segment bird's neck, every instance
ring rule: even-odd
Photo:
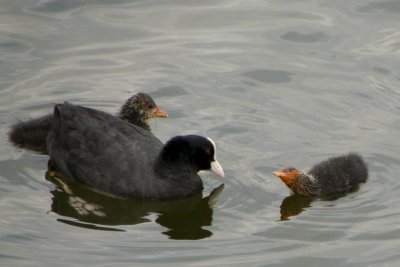
[[[175,161],[167,160],[160,157],[157,160],[155,167],[155,171],[159,179],[164,181],[164,183],[172,188],[175,195],[181,197],[188,197],[197,194],[201,193],[203,189],[203,184],[201,179],[197,172],[192,165],[180,160]]]
[[[139,112],[136,108],[130,107],[124,105],[121,109],[118,115],[120,119],[121,119],[135,125],[147,130],[151,130],[146,122],[146,116],[144,112]]]
[[[305,196],[315,196],[317,193],[318,187],[318,183],[315,178],[311,175],[305,173],[301,173],[294,183],[291,188],[294,193]]]
[[[157,160],[155,169],[161,178],[166,179],[171,179],[175,180],[183,177],[187,178],[193,175],[197,176],[197,172],[190,162],[183,157],[166,157],[161,153]]]

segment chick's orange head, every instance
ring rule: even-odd
[[[287,168],[280,171],[273,172],[274,175],[278,177],[290,188],[292,188],[296,182],[300,174],[300,172],[298,169],[294,168]]]

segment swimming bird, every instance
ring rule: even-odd
[[[357,188],[359,184],[365,182],[368,177],[368,168],[361,156],[355,153],[352,153],[342,156],[330,158],[314,166],[310,171],[306,172],[301,171],[295,168],[288,168],[272,173],[278,177],[296,194],[307,196],[323,196],[335,194],[346,193],[351,191]]]
[[[9,133],[9,140],[16,146],[25,148],[39,152],[46,153],[46,142],[47,136],[53,121],[53,114],[49,114],[44,116],[26,121],[19,122],[13,125]],[[167,113],[156,105],[155,101],[148,95],[144,93],[137,93],[129,98],[123,105],[117,115],[120,118],[136,125],[150,131],[150,127],[147,123],[148,119],[156,117],[167,117]]]
[[[165,145],[150,132],[106,113],[85,107],[73,105],[66,102],[55,106],[52,124],[47,142],[47,147],[51,160],[62,174],[68,179],[72,179],[94,190],[110,195],[125,198],[156,199],[175,199],[187,197],[200,193],[203,189],[203,183],[197,172],[201,170],[210,170],[223,178],[224,172],[216,157],[216,145],[211,139],[196,135],[177,136],[168,141]]]

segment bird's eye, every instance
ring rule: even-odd
[[[212,150],[210,149],[206,149],[205,151],[207,155],[211,156],[212,154]]]

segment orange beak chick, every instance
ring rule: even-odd
[[[273,172],[274,175],[278,177],[291,189],[295,186],[297,180],[300,174],[300,171],[294,168],[286,168],[286,169],[279,171]]]
[[[157,106],[154,112],[155,117],[161,117],[165,118],[168,117],[168,114],[163,110],[159,107]]]

